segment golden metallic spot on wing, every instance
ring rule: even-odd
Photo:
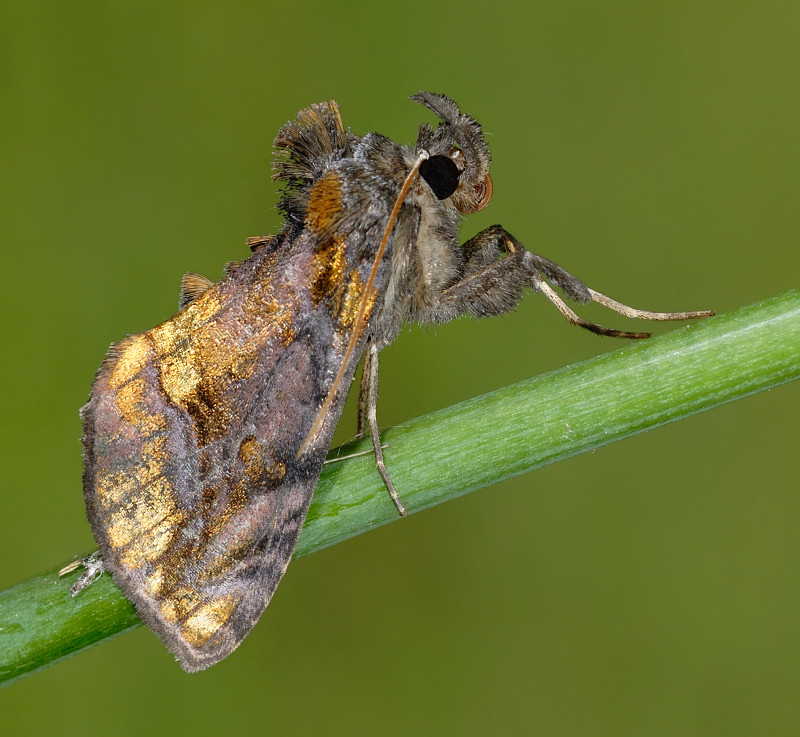
[[[149,550],[161,536],[161,532],[155,532],[152,541],[149,536],[155,527],[167,521],[168,526],[174,527],[183,522],[183,513],[177,508],[174,490],[164,477],[160,477],[147,486],[137,489],[137,493],[119,507],[109,512],[107,524],[107,536],[109,544],[112,548],[122,548],[137,540],[137,548],[143,551]]]
[[[168,452],[168,440],[165,434],[148,438],[142,445],[140,462],[133,472],[133,476],[137,484],[141,487],[148,486],[160,478],[165,476],[165,469],[169,459]]]
[[[361,296],[363,285],[359,271],[354,271],[347,285],[338,315],[338,324],[340,328],[347,329],[351,328],[354,324],[359,311]],[[374,294],[372,298],[374,302]]]
[[[291,309],[292,305],[284,304],[280,304],[277,300],[273,299],[265,304],[266,314],[264,318],[270,325],[275,334],[277,339],[282,346],[286,347],[295,339],[296,333],[294,326],[294,321],[295,317]]]
[[[167,420],[165,416],[157,413],[141,415],[136,425],[137,429],[141,435],[148,435],[167,431],[168,425]]]
[[[151,562],[157,560],[169,550],[175,538],[177,529],[186,522],[186,514],[180,510],[176,509],[167,516],[145,531],[141,532],[120,555],[120,561],[128,568],[139,568],[146,562]]]
[[[237,380],[245,380],[252,377],[259,365],[259,356],[254,352],[243,352],[234,356],[230,368],[231,377]]]
[[[163,569],[158,565],[145,579],[144,585],[147,595],[152,598],[157,599],[161,597],[164,578]]]
[[[233,612],[238,602],[238,597],[229,594],[215,598],[199,606],[191,615],[187,617],[182,627],[182,633],[187,642],[195,647],[200,647],[208,641],[228,620]]]
[[[143,413],[145,398],[145,385],[142,379],[140,378],[126,382],[117,390],[115,398],[115,404],[118,411],[123,418],[130,421],[134,421]]]
[[[182,405],[195,389],[202,379],[201,369],[195,358],[195,349],[189,349],[179,355],[166,353],[159,364],[161,384],[165,393],[173,403]]]
[[[160,602],[160,609],[165,620],[170,623],[174,623],[186,618],[189,613],[199,605],[201,601],[199,593],[195,589],[185,586],[173,588],[169,596]]]
[[[135,428],[140,436],[145,438],[167,429],[167,419],[162,413],[153,413],[147,405],[147,392],[148,388],[144,380],[139,377],[125,382],[117,389],[115,397],[115,405],[123,421]]]
[[[252,483],[259,487],[261,491],[269,491],[282,479],[286,472],[286,466],[282,461],[269,462],[274,460],[273,456],[259,442],[254,436],[248,436],[242,440],[239,448],[238,457],[245,467],[245,473]]]
[[[94,486],[96,501],[101,508],[107,509],[118,504],[130,494],[136,487],[135,480],[130,473],[119,471],[105,471],[95,473]]]
[[[265,474],[268,480],[272,482],[269,486],[269,488],[274,488],[282,479],[286,473],[286,466],[283,462],[279,461],[265,469]]]
[[[168,452],[168,438],[164,435],[153,435],[146,438],[142,444],[140,452],[141,454],[142,465],[149,468],[153,468],[160,471],[169,459]]]
[[[243,510],[249,500],[248,487],[244,481],[240,479],[231,490],[226,509],[220,516],[220,521],[226,521]]]
[[[337,218],[342,209],[342,183],[336,172],[331,170],[325,173],[312,187],[309,193],[306,211],[305,224],[311,230],[317,233],[327,231],[335,225]]]
[[[236,418],[236,411],[227,401],[229,383],[237,372],[247,372],[248,358],[239,364],[240,351],[227,350],[227,332],[234,327],[217,318],[222,310],[222,305],[216,292],[206,292],[183,311],[149,333],[157,354],[161,388],[171,403],[183,407],[193,419],[198,444],[202,446],[226,434]]]
[[[260,351],[272,340],[286,344],[294,338],[292,305],[281,305],[271,294],[272,286],[268,280],[257,289],[250,289],[240,307],[245,314],[254,318],[247,324],[259,328],[251,333],[243,331],[234,314],[223,311],[222,295],[215,290],[204,293],[189,305],[185,310],[148,333],[152,342],[159,372],[160,387],[170,403],[186,410],[192,420],[198,447],[202,447],[227,435],[238,420],[242,408],[231,401],[236,383],[252,378],[260,364]]]
[[[163,434],[154,434],[167,428],[165,415],[148,412],[146,397],[147,386],[142,379],[133,379],[122,384],[116,393],[115,404],[123,422],[135,429],[142,439],[137,464],[125,472],[102,470],[96,474],[94,487],[97,504],[107,515],[106,535],[111,548],[120,551],[120,560],[128,567],[140,567],[145,561],[157,559],[170,545],[175,529],[185,522],[185,514],[177,508],[177,496],[164,471],[169,461],[168,438]]]
[[[240,461],[244,464],[246,474],[254,483],[260,478],[265,469],[264,453],[260,444],[254,436],[248,436],[242,440],[239,449],[238,456]]]
[[[203,377],[203,360],[209,357],[199,355],[198,346],[216,346],[215,341],[203,341],[202,338],[208,325],[220,312],[222,305],[214,291],[206,293],[194,301],[184,310],[169,320],[145,334],[152,342],[159,360],[160,379],[164,391],[173,403],[183,404],[187,396],[192,393]]]
[[[108,361],[109,370],[108,383],[111,390],[117,390],[126,382],[143,370],[151,356],[148,342],[142,334],[125,339],[111,348],[109,352]],[[106,363],[101,366],[101,374]]]
[[[163,472],[168,461],[168,439],[164,436],[154,436],[142,443],[139,464],[126,474],[101,473],[96,480],[98,502],[108,508],[107,533],[109,545],[115,549],[128,548],[121,556],[129,566],[137,567],[145,560],[152,560],[162,554],[169,544],[171,532],[185,521],[185,515],[177,506],[177,496],[174,488]]]
[[[220,488],[216,485],[213,485],[204,487],[201,493],[201,502],[206,514],[212,514],[217,503],[220,498]]]
[[[314,270],[310,284],[310,289],[313,307],[317,307],[321,301],[327,297],[333,297],[342,286],[342,280],[346,265],[346,242],[343,236],[337,235],[327,240],[323,244],[314,254]]]

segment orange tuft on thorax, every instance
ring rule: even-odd
[[[328,230],[335,221],[342,208],[342,183],[336,171],[329,171],[320,178],[312,188],[309,194],[305,220],[306,226],[311,230],[318,233]]]

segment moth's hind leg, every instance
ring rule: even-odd
[[[542,293],[571,323],[601,335],[634,339],[649,337],[649,333],[620,331],[587,321],[577,315],[556,292],[551,285],[561,288],[568,297],[582,303],[594,301],[631,318],[655,320],[680,320],[708,316],[714,313],[709,311],[664,313],[639,310],[620,303],[588,287],[580,280],[556,264],[527,250],[519,241],[498,224],[478,234],[464,245],[465,260],[461,279],[442,292],[439,304],[432,311],[432,321],[449,320],[461,314],[472,314],[479,316],[502,314],[514,308],[521,298],[526,287]]]
[[[72,585],[70,590],[73,597],[91,585],[97,577],[107,570],[98,550],[88,556],[79,559],[61,569],[57,574],[61,577],[76,570],[82,566],[85,570]]]

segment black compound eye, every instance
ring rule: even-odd
[[[458,187],[460,172],[456,164],[449,156],[436,155],[430,157],[421,164],[419,170],[420,175],[430,187],[436,197],[441,200],[450,197]]]

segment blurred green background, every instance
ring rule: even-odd
[[[0,529],[0,587],[11,585],[93,549],[82,503],[79,411],[108,343],[160,322],[175,311],[180,277],[186,269],[217,277],[225,261],[246,255],[245,237],[277,231],[276,189],[269,178],[271,140],[280,125],[311,102],[335,98],[354,133],[376,130],[407,143],[430,115],[406,97],[422,88],[448,93],[490,133],[495,189],[493,204],[464,224],[464,238],[497,221],[530,246],[617,299],[648,309],[730,309],[798,285],[800,231],[800,6],[795,2],[476,2],[336,3],[313,0],[300,4],[257,2],[30,2],[1,10],[0,206],[4,261]],[[798,445],[800,385],[789,385],[485,490],[298,561],[255,631],[234,655],[208,672],[187,677],[150,632],[143,627],[1,691],[3,734],[283,734],[412,734],[687,735],[791,734],[800,731],[800,641]],[[615,347],[617,343],[569,327],[543,299],[530,296],[513,316],[406,332],[382,357],[380,420],[385,426]],[[589,308],[583,314],[627,329],[626,320]],[[353,434],[355,420],[350,410],[339,429],[339,441]]]

